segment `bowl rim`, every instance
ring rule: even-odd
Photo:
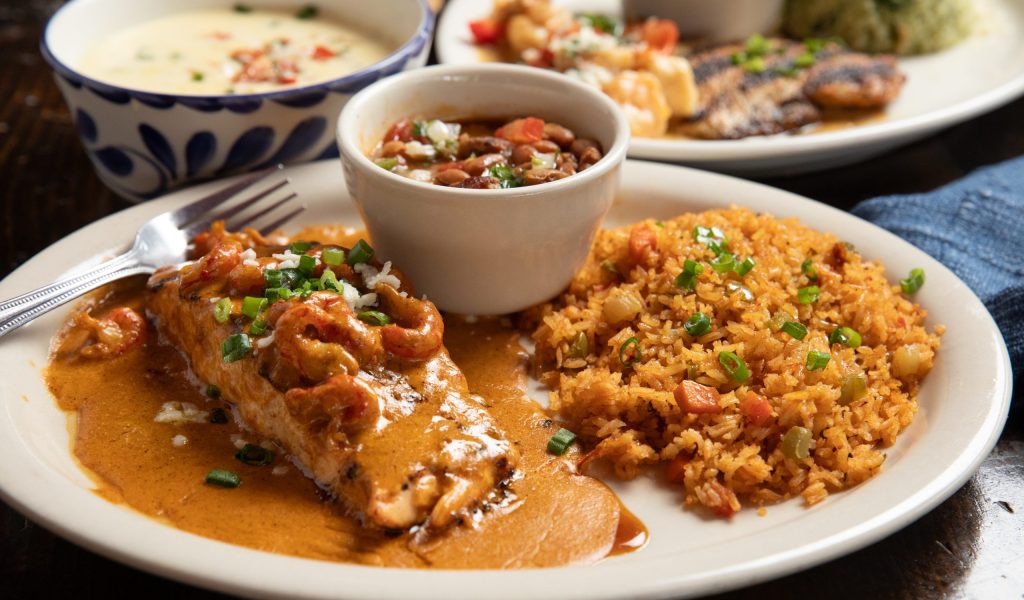
[[[73,83],[85,85],[91,89],[107,94],[125,94],[167,101],[179,100],[198,101],[225,101],[273,99],[301,95],[312,92],[328,92],[365,78],[369,75],[396,65],[403,64],[423,50],[424,46],[431,42],[436,22],[436,15],[426,0],[415,0],[420,8],[420,21],[414,33],[396,49],[381,60],[361,69],[333,79],[283,89],[243,94],[190,94],[168,93],[116,85],[92,78],[71,67],[59,59],[50,47],[49,38],[52,24],[67,10],[82,0],[71,0],[62,6],[48,18],[41,34],[39,48],[44,59],[56,73]]]
[[[402,73],[380,80],[358,92],[343,108],[336,124],[336,136],[343,161],[350,160],[361,169],[401,186],[442,197],[474,197],[478,203],[480,198],[501,198],[533,196],[585,184],[591,180],[599,178],[618,167],[625,159],[631,136],[628,122],[619,107],[601,91],[591,86],[556,73],[521,65],[495,63],[466,65],[433,65]],[[355,128],[346,126],[361,105],[387,95],[393,87],[414,79],[419,87],[451,82],[450,77],[482,76],[507,76],[527,85],[542,82],[573,88],[578,94],[572,95],[577,101],[583,96],[604,108],[613,118],[613,141],[600,160],[588,169],[556,181],[530,186],[495,189],[477,189],[455,188],[417,181],[380,168],[365,153],[353,139]]]

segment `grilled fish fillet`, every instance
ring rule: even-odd
[[[699,51],[689,56],[698,88],[700,105],[694,117],[680,124],[678,132],[691,137],[706,139],[734,139],[785,132],[821,121],[821,108],[879,108],[899,95],[906,78],[898,69],[895,58],[890,56],[873,56],[847,51],[834,44],[829,44],[814,53],[814,64],[800,69],[796,61],[809,50],[803,43],[776,38],[768,41],[772,49],[760,57],[762,69],[751,69],[735,62],[733,57],[743,54],[747,48],[742,44],[728,44]]]
[[[244,296],[263,297],[267,269],[296,261],[280,247],[267,249],[258,233],[228,234],[219,226],[196,240],[201,257],[179,269],[164,269],[149,279],[147,309],[162,335],[189,358],[194,373],[205,382],[218,386],[249,429],[278,443],[319,485],[330,491],[367,524],[394,530],[417,525],[437,529],[457,521],[489,501],[500,500],[506,480],[513,474],[519,456],[482,403],[468,392],[466,381],[442,345],[443,323],[433,304],[413,298],[397,275],[378,263],[329,266],[322,263],[320,246],[305,252],[317,262],[312,279],[329,269],[351,285],[338,285],[342,291],[315,291],[270,304],[258,317],[267,325],[263,335],[252,334],[252,319],[240,313]],[[228,337],[248,333],[253,350],[232,363],[222,357],[222,344]],[[350,303],[372,303],[376,294],[374,309],[389,316],[393,323],[381,326],[360,321]],[[231,317],[219,324],[215,316],[217,300],[230,297],[233,307]]]

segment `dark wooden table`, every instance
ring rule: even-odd
[[[1024,598],[1024,433],[1020,405],[1022,385],[1018,385],[1015,408],[997,446],[976,475],[956,494],[920,520],[888,538],[858,552],[795,575],[722,596],[739,599],[840,597],[844,598]],[[42,24],[59,3],[51,0],[0,0],[0,278],[48,245],[88,223],[130,205],[107,190],[95,176],[37,46]],[[862,199],[884,194],[926,191],[956,179],[978,167],[1024,154],[1024,99],[918,143],[856,166],[812,175],[775,179],[766,182],[847,209]],[[0,503],[0,596],[7,598],[40,598],[103,595],[117,597],[218,597],[211,593],[142,573],[77,547],[57,537]]]

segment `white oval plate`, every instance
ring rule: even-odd
[[[728,522],[681,509],[679,493],[642,478],[629,483],[611,482],[625,504],[648,525],[652,540],[644,550],[589,566],[520,571],[441,571],[382,569],[301,559],[246,549],[183,532],[100,498],[70,455],[66,421],[41,380],[49,342],[68,310],[58,310],[0,341],[0,496],[37,522],[83,546],[136,567],[188,583],[248,596],[365,599],[555,598],[559,600],[680,597],[735,588],[800,570],[858,549],[907,525],[947,498],[969,478],[995,443],[1008,411],[1011,386],[1009,358],[1000,334],[982,303],[949,270],[901,239],[839,210],[773,188],[681,167],[626,161],[622,198],[614,207],[606,225],[619,225],[650,217],[667,218],[685,212],[739,205],[783,217],[794,216],[821,230],[838,232],[872,258],[884,258],[893,281],[917,266],[925,268],[929,280],[916,298],[930,313],[929,322],[948,325],[935,368],[921,389],[919,415],[891,450],[884,469],[876,478],[807,510],[798,499],[770,507],[765,518],[748,508]],[[114,214],[57,242],[0,282],[0,299],[50,281],[83,257],[110,256],[112,240],[127,240],[148,217],[198,197],[213,184],[190,189]],[[288,169],[294,187],[309,208],[298,223],[361,223],[346,193],[340,166],[331,160]]]
[[[781,135],[722,141],[640,138],[632,140],[629,157],[676,162],[708,169],[750,176],[771,176],[814,171],[856,162],[918,139],[1007,103],[1024,92],[1024,4],[1018,0],[976,0],[981,16],[974,35],[959,45],[937,54],[900,59],[900,65],[909,78],[901,96],[889,106],[885,120],[841,130],[803,135]],[[444,64],[460,64],[481,62],[479,49],[473,45],[467,22],[488,16],[492,0],[450,0],[443,12],[437,30],[435,45],[439,61]],[[576,11],[620,14],[620,2],[616,0],[554,0]]]

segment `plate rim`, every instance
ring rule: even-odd
[[[306,581],[323,587],[296,590],[287,586],[295,583],[274,580],[265,573],[245,581],[225,576],[224,564],[200,573],[187,568],[188,553],[181,548],[133,553],[133,543],[180,542],[183,535],[192,537],[195,543],[222,551],[228,564],[245,565],[253,557],[268,557],[265,553],[205,538],[167,526],[122,506],[113,505],[92,493],[87,507],[100,511],[98,521],[131,522],[146,535],[129,539],[98,537],[63,519],[44,503],[38,507],[31,504],[39,489],[26,495],[24,481],[0,477],[0,497],[40,525],[88,549],[150,573],[225,592],[265,597],[292,596],[315,598],[338,594],[337,584],[346,582],[345,574],[366,573],[369,568],[276,555],[271,556],[296,574],[295,581]],[[940,471],[927,485],[857,527],[834,533],[818,542],[695,576],[684,573],[638,583],[628,590],[630,597],[655,598],[717,592],[758,583],[811,567],[869,545],[917,520],[959,489],[971,477],[996,443],[1008,414],[1012,389],[1009,354],[999,335],[998,383],[992,385],[1000,397],[994,399],[981,425],[955,461]],[[463,595],[487,588],[494,598],[550,595],[552,581],[595,574],[594,565],[541,569],[542,577],[522,578],[523,571],[376,571],[405,586],[404,594],[415,588],[424,598],[451,598],[451,594],[428,588],[439,572],[463,582]],[[780,212],[794,214],[809,208],[858,221],[899,244],[914,248],[897,236],[841,210],[770,186],[684,167],[629,160],[623,180],[628,190],[630,178],[654,181],[659,177],[681,178],[693,184],[715,186],[724,182],[793,202]],[[0,294],[6,295],[8,287],[26,278],[36,266],[64,251],[66,246],[119,221],[139,221],[179,197],[197,194],[200,186],[110,215],[73,233],[43,250],[0,282]],[[327,176],[329,170],[340,179],[336,161],[330,160],[288,169],[293,178]],[[569,590],[557,589],[558,598],[611,598],[627,592],[621,588]],[[350,598],[400,598],[403,590],[359,585]],[[5,412],[0,412],[0,430],[15,434],[0,437],[0,449],[9,448],[19,439]],[[998,330],[987,310],[969,288],[962,289],[983,309],[987,328]],[[0,452],[0,474],[9,470],[9,463],[17,452]],[[623,571],[622,563],[602,562],[599,568],[613,573]],[[323,563],[333,566],[328,577],[321,573]],[[929,257],[932,262],[959,282],[949,270]],[[214,182],[205,186],[220,186],[224,182]]]
[[[800,157],[824,151],[859,148],[866,151],[868,146],[888,142],[892,144],[877,151],[881,152],[901,143],[907,143],[940,129],[960,123],[1009,103],[1024,94],[1024,66],[1016,76],[1000,85],[951,105],[909,117],[861,125],[850,128],[802,136],[789,136],[782,134],[735,140],[702,140],[643,138],[633,138],[628,151],[628,158],[684,162],[695,165],[729,162],[738,172],[741,167],[735,164],[784,157]],[[467,64],[451,55],[454,46],[460,45],[458,32],[463,29],[456,20],[456,7],[468,6],[481,0],[448,0],[448,5],[438,18],[434,44],[439,64]]]

